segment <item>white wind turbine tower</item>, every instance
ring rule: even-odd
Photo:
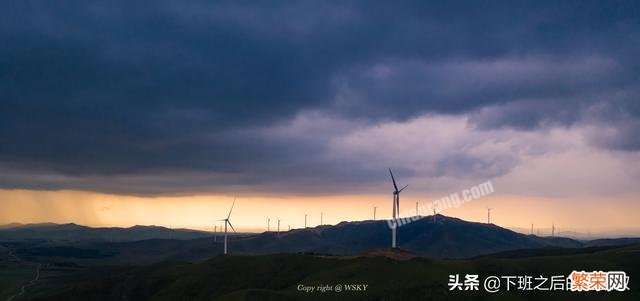
[[[373,219],[375,222],[376,218],[376,214],[377,206],[374,206],[373,209]]]
[[[270,232],[270,219],[268,216],[267,221],[268,223],[267,232]]]
[[[305,212],[304,217],[304,228],[307,228],[307,215]]]
[[[417,200],[415,204],[416,204],[416,217],[419,217],[418,205],[419,203]]]
[[[487,208],[487,224],[491,224],[490,217],[490,213],[493,208]]]
[[[235,197],[231,207],[231,208],[226,219],[219,220],[224,222],[224,232],[225,230],[224,239],[224,254],[227,254],[227,231],[227,225],[230,226],[233,231],[236,232],[236,231],[231,224],[229,219],[232,212],[233,208],[235,204]]]
[[[277,219],[277,233],[279,236],[280,222],[281,221],[278,217]]]
[[[405,189],[408,185],[405,185],[402,189],[398,189],[395,179],[390,168],[389,167],[389,172],[394,186],[393,197],[392,216],[393,220],[392,235],[392,248],[396,248],[396,237],[397,219],[399,212],[399,200],[400,192]]]
[[[321,212],[320,220],[320,224],[322,227],[323,223],[323,212]]]

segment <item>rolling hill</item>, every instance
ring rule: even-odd
[[[470,222],[455,218],[438,215],[435,223],[432,218],[425,218],[398,228],[398,247],[420,255],[438,258],[463,258],[509,250],[539,248],[547,246],[562,247],[580,247],[584,244],[573,239],[554,237],[540,237],[522,234],[491,224]],[[390,230],[386,221],[362,221],[360,222],[343,222],[334,226],[319,226],[314,228],[298,229],[280,233],[267,232],[253,236],[235,237],[230,241],[230,251],[239,254],[265,254],[302,252],[322,254],[347,255],[356,255],[374,249],[383,249],[390,246]]]
[[[167,259],[192,262],[200,261],[222,253],[223,245],[221,235],[215,242],[211,233],[197,231],[138,226],[130,228],[91,228],[71,224],[61,225],[43,225],[0,230],[0,239],[48,239],[35,245],[27,245],[22,248],[17,247],[17,252],[27,257],[44,257],[54,254],[65,256],[60,247],[73,247],[68,256],[75,254],[94,254],[103,261],[112,259],[119,263],[140,261],[146,263]],[[594,246],[629,244],[639,241],[632,239],[600,240],[588,242],[559,237],[542,237],[521,234],[492,224],[470,222],[455,218],[438,215],[435,222],[429,216],[398,228],[398,247],[420,256],[427,256],[435,258],[468,258],[504,251],[550,247],[575,248]],[[332,226],[326,225],[277,233],[267,232],[256,234],[237,234],[229,237],[229,249],[232,254],[247,255],[260,255],[284,253],[306,253],[351,256],[378,249],[387,249],[390,245],[390,230],[386,221],[359,221],[355,222],[343,222]],[[112,242],[108,240],[112,235],[117,238]]]
[[[640,290],[632,283],[640,273],[639,245],[620,247],[609,247],[593,252],[575,248],[572,254],[548,254],[544,256],[530,256],[513,258],[489,257],[470,260],[439,260],[420,257],[396,260],[382,252],[377,255],[350,258],[288,254],[256,256],[218,256],[197,264],[163,262],[145,267],[96,268],[72,275],[51,278],[32,292],[30,300],[334,300],[561,300],[639,300]],[[449,276],[453,274],[504,275],[568,275],[574,270],[600,270],[607,271],[624,270],[631,278],[631,290],[624,292],[594,292],[586,293],[559,291],[522,291],[514,289],[493,294],[482,291],[450,291],[447,285]],[[364,291],[321,291],[306,292],[299,289],[300,285],[316,287],[327,285],[332,286],[364,283],[368,288]]]
[[[0,240],[41,240],[60,241],[83,242],[92,241],[96,242],[105,241],[112,241],[116,242],[127,241],[136,241],[148,239],[191,239],[205,237],[210,237],[212,234],[208,232],[186,229],[173,229],[157,226],[135,226],[127,228],[109,227],[96,228],[78,225],[73,223],[65,224],[44,223],[40,224],[17,224],[13,223],[0,227]]]

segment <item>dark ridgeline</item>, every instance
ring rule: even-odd
[[[130,228],[92,228],[69,224],[64,225],[46,224],[47,225],[23,226],[0,230],[0,240],[9,241],[29,240],[47,242],[39,245],[44,253],[50,245],[59,246],[67,243],[87,249],[97,249],[122,261],[142,260],[146,262],[170,258],[175,260],[198,261],[223,253],[223,243],[220,239],[214,240],[213,233],[199,231],[137,226]],[[427,216],[398,228],[398,247],[413,254],[437,258],[466,258],[512,250],[552,247],[566,247],[577,248],[585,246],[613,245],[627,243],[635,240],[607,240],[588,242],[559,237],[542,237],[522,234],[491,224],[471,222],[438,214],[437,219]],[[266,232],[259,234],[234,234],[230,236],[229,253],[239,255],[259,255],[283,253],[309,253],[346,256],[351,255],[358,255],[375,250],[389,249],[390,243],[390,229],[386,220],[370,221],[345,222],[332,226],[328,225],[278,232]]]

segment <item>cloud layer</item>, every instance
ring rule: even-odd
[[[132,3],[125,1],[46,4],[20,0],[1,9],[0,50],[0,185],[5,188],[76,189],[129,194],[197,193],[236,190],[269,193],[317,193],[370,191],[385,178],[385,167],[397,167],[407,178],[460,181],[510,176],[520,166],[573,149],[610,154],[617,160],[633,163],[640,148],[640,62],[636,57],[640,50],[639,6],[636,2],[539,4],[457,3],[389,5],[366,2],[307,2],[268,4],[197,1],[156,1]]]

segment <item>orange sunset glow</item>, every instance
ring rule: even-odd
[[[225,195],[174,196],[148,197],[124,196],[74,191],[62,191],[50,192],[19,190],[1,190],[0,198],[13,201],[7,203],[0,212],[0,223],[7,223],[18,220],[24,223],[39,223],[45,221],[59,223],[76,223],[93,226],[110,226],[127,227],[135,225],[157,225],[175,228],[190,228],[211,231],[222,224],[216,220],[223,219],[234,197]],[[487,196],[438,213],[471,221],[486,222],[486,207],[499,208],[492,211],[492,222],[508,227],[528,230],[533,222],[535,228],[547,233],[553,222],[560,229],[596,233],[605,231],[626,233],[637,230],[640,226],[636,213],[640,210],[640,204],[633,202],[632,198],[606,201],[590,199],[559,200],[548,198],[522,197],[495,194]],[[308,221],[310,226],[319,225],[322,211],[324,224],[336,224],[342,221],[373,220],[373,207],[377,206],[377,219],[388,219],[391,215],[389,197],[372,195],[264,197],[246,197],[239,195],[235,210],[234,226],[240,231],[257,232],[266,231],[267,218],[271,218],[272,231],[276,226],[276,219],[281,218],[281,230],[304,227],[304,213],[309,214]],[[416,200],[421,205],[444,196],[429,198],[407,193],[401,204],[401,210],[414,210]],[[621,211],[616,208],[632,204],[627,210]],[[603,215],[607,217],[604,223],[599,217]]]

